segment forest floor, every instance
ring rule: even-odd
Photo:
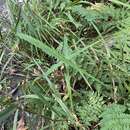
[[[22,1],[12,0],[6,0],[6,2],[0,1],[0,130],[130,130],[130,5],[129,1],[123,0],[61,0],[26,0]]]

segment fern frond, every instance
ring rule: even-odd
[[[79,118],[81,122],[82,123],[86,125],[87,126],[89,126],[91,122],[95,122],[98,121],[98,118],[101,113],[103,109],[104,104],[103,97],[102,97],[96,93],[92,92],[88,92],[90,93],[84,93],[83,96],[83,100],[81,100],[81,104],[78,105],[76,110],[77,110]]]
[[[130,129],[130,114],[125,113],[126,109],[126,107],[122,105],[118,105],[114,104],[110,107],[106,108],[106,109],[101,115],[101,116],[103,119],[101,121],[101,130],[126,130]]]
[[[75,6],[71,9],[73,10],[71,11],[79,15],[83,18],[87,20],[88,21],[93,21],[97,19],[100,19],[104,18],[100,15],[99,14],[97,11],[88,9],[85,8],[80,5],[76,6]]]
[[[73,12],[79,15],[84,18],[88,21],[93,21],[98,19],[103,20],[107,20],[109,16],[115,17],[116,13],[117,15],[116,10],[118,13],[118,9],[117,11],[113,6],[106,5],[102,3],[96,3],[91,6],[86,8],[85,8],[80,5],[76,6],[75,5],[72,9],[72,13]],[[111,13],[112,12],[114,13]],[[119,17],[119,14],[118,15]]]

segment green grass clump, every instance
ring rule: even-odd
[[[130,7],[129,2],[124,0],[120,1],[116,0],[97,0],[93,1],[81,0],[26,0],[20,3],[16,0],[6,0],[6,4],[8,13],[8,18],[3,19],[3,16],[0,16],[0,25],[1,29],[0,36],[0,114],[0,125],[2,129],[17,130],[22,119],[23,129],[36,130],[103,130],[126,130],[130,128],[129,119],[130,71],[130,47],[129,43],[130,39]],[[6,31],[2,30],[6,27]]]

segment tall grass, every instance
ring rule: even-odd
[[[8,34],[2,34],[1,45],[4,41],[10,51],[6,52],[5,48],[0,50],[1,55],[0,58],[1,67],[0,96],[0,111],[0,122],[5,128],[9,129],[13,128],[13,130],[17,129],[18,121],[21,116],[21,112],[25,114],[24,119],[26,123],[24,127],[26,126],[30,129],[47,130],[47,129],[58,130],[70,130],[101,129],[100,120],[101,114],[106,106],[113,104],[128,105],[130,88],[129,90],[130,79],[129,66],[130,62],[129,53],[129,25],[130,14],[129,5],[127,2],[123,1],[112,0],[108,2],[96,1],[95,2],[78,0],[73,1],[69,0],[47,0],[43,1],[35,0],[25,0],[22,4],[14,0],[7,0],[6,2],[10,11],[10,25]],[[13,122],[6,121],[8,119],[12,119],[12,115],[14,120]]]

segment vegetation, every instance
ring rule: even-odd
[[[7,18],[0,15],[0,25],[1,29],[0,38],[0,125],[2,130],[130,130],[130,44],[130,6],[129,1],[123,0],[103,0],[31,0],[24,0],[24,2],[19,2],[16,0],[5,0],[8,8]]]

